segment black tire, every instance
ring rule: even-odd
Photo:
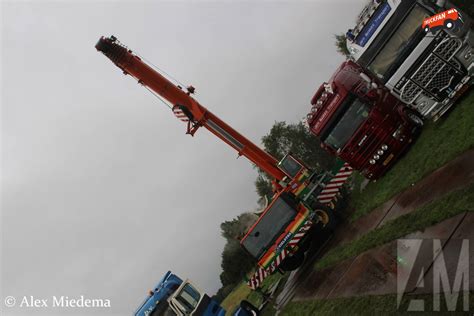
[[[279,267],[280,269],[286,272],[291,271],[293,271],[297,269],[303,264],[305,257],[305,255],[303,251],[299,251],[297,252],[291,256],[285,258]]]
[[[304,239],[299,246],[299,249],[304,252],[308,251],[311,246],[313,238],[314,238],[314,231],[315,231],[314,227],[310,229],[310,230],[306,235],[304,238]]]
[[[249,302],[245,300],[242,300],[240,304],[240,307],[245,310],[251,313],[256,316],[258,316],[260,312],[258,308],[253,305]]]
[[[454,21],[450,20],[446,20],[444,23],[444,27],[448,29],[452,29],[456,26],[455,25]]]
[[[405,109],[405,115],[407,119],[408,120],[412,123],[418,127],[422,127],[424,124],[423,117],[422,119],[421,115],[416,112],[412,110],[407,109],[406,111]]]
[[[318,217],[320,214],[322,218],[323,217],[326,222],[321,223],[318,226],[323,228],[323,230],[328,231],[333,231],[337,225],[337,219],[334,212],[329,206],[321,204],[322,203],[316,202],[318,203],[313,203],[312,208],[316,213],[317,211]]]

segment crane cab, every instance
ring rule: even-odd
[[[278,164],[278,168],[288,175],[291,179],[295,179],[298,174],[304,169],[307,169],[302,162],[297,159],[294,157],[289,153],[290,154],[287,154],[282,158]]]

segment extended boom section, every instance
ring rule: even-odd
[[[139,57],[130,50],[121,44],[113,35],[111,38],[102,37],[96,45],[96,49],[101,52],[126,74],[130,75],[136,79],[139,83],[147,87],[168,101],[173,107],[173,111],[178,118],[187,122],[188,126],[187,133],[194,135],[198,128],[203,126],[237,151],[239,155],[243,155],[256,165],[278,181],[282,181],[286,175],[277,167],[278,161],[272,156],[261,149],[201,105],[196,100],[190,96],[194,91],[194,87],[188,87],[186,91],[175,85],[147,64]]]

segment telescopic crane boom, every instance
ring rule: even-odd
[[[277,167],[278,161],[272,156],[257,146],[196,101],[191,95],[195,92],[193,86],[186,87],[187,91],[183,91],[181,87],[175,85],[146,63],[142,59],[120,43],[114,36],[109,37],[101,37],[95,47],[107,57],[126,74],[130,75],[136,79],[141,84],[147,87],[168,101],[173,107],[173,111],[176,116],[183,121],[187,122],[187,133],[193,135],[201,126],[204,127],[237,151],[239,155],[245,156],[252,162],[271,176],[278,182],[283,181],[287,175]]]

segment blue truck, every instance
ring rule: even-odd
[[[136,316],[183,316],[187,315],[198,316],[224,316],[226,313],[225,309],[217,302],[201,291],[187,279],[183,281],[180,277],[168,271],[158,283],[154,289],[150,291],[145,299],[134,314]],[[242,301],[240,305],[233,314],[233,316],[243,316],[258,315],[259,310],[246,301]]]

